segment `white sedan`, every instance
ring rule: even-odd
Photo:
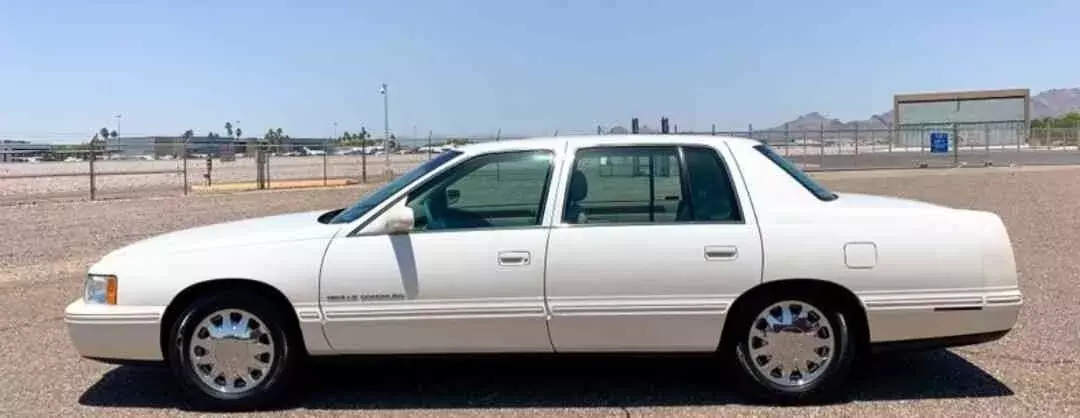
[[[807,401],[839,393],[853,362],[877,348],[943,347],[994,341],[1013,329],[1022,303],[1012,246],[1002,220],[994,213],[951,208],[904,199],[831,192],[761,142],[733,137],[678,135],[614,135],[544,138],[472,145],[441,153],[343,209],[273,216],[188,229],[140,241],[108,254],[89,269],[83,296],[66,307],[65,320],[80,356],[107,362],[165,361],[193,399],[213,408],[242,409],[264,406],[281,398],[303,359],[310,356],[425,353],[713,353],[733,365],[740,387],[777,402]]]

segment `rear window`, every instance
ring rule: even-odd
[[[755,149],[779,167],[819,199],[823,201],[831,201],[837,199],[837,195],[815,181],[793,163],[774,151],[773,149],[765,145],[755,145]]]

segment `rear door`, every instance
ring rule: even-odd
[[[746,193],[737,174],[730,171],[725,148],[706,146],[655,145],[629,146],[602,145],[578,147],[571,145],[567,155],[565,194],[561,197],[548,244],[546,283],[550,335],[557,352],[618,351],[714,351],[722,330],[725,312],[738,295],[761,282],[762,255],[760,238]]]

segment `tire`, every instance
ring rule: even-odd
[[[242,411],[269,408],[281,402],[295,376],[300,353],[298,349],[299,337],[289,327],[289,323],[280,312],[287,311],[276,307],[265,298],[255,293],[221,292],[198,298],[181,313],[170,329],[167,361],[174,376],[179,382],[193,409],[232,411]],[[219,373],[205,368],[207,363],[223,365],[219,376],[240,376],[240,370],[247,370],[247,381],[239,382],[234,378],[230,380],[220,379],[214,385],[200,377]],[[238,340],[215,338],[211,328],[223,335],[230,332],[234,336],[245,336],[243,329],[249,330],[250,339]],[[226,315],[233,325],[248,316],[248,327],[212,327],[224,323]],[[215,316],[223,321],[214,321]]]
[[[781,291],[756,298],[735,314],[732,333],[726,335],[724,355],[733,360],[738,382],[737,387],[751,397],[773,404],[807,404],[833,400],[843,393],[842,387],[848,380],[857,351],[857,344],[850,325],[852,316],[829,298],[808,292]],[[783,314],[784,306],[789,312],[801,312],[808,317],[788,327],[782,317],[778,318],[779,328],[789,330],[801,327],[813,329],[813,324],[821,325],[811,339],[801,336],[806,334],[781,332],[751,335],[752,330],[771,325],[761,317],[768,311]],[[778,376],[765,371],[778,364],[783,373]],[[801,363],[804,370],[797,376],[790,364]],[[767,336],[766,341],[772,341],[772,349],[764,349],[761,336]],[[795,358],[811,358],[810,363],[793,361]],[[766,359],[768,366],[758,367],[757,362]],[[771,359],[768,350],[780,350]],[[829,347],[825,356],[821,355],[821,347]],[[817,367],[811,367],[814,361],[821,361]],[[796,306],[802,306],[802,311],[796,311]],[[770,330],[777,330],[775,324]],[[821,331],[827,327],[829,332]]]

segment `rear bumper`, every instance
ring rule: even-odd
[[[163,360],[160,345],[160,324],[163,307],[133,306],[118,306],[87,304],[80,299],[69,304],[65,310],[64,321],[68,329],[69,335],[79,355],[86,358],[111,363],[154,362]]]
[[[867,316],[870,333],[870,343],[880,347],[917,347],[921,346],[936,347],[965,345],[993,341],[1006,335],[1016,324],[1023,301],[1019,289],[1010,291],[986,294],[976,298],[969,303],[965,302],[914,304],[867,304]]]

